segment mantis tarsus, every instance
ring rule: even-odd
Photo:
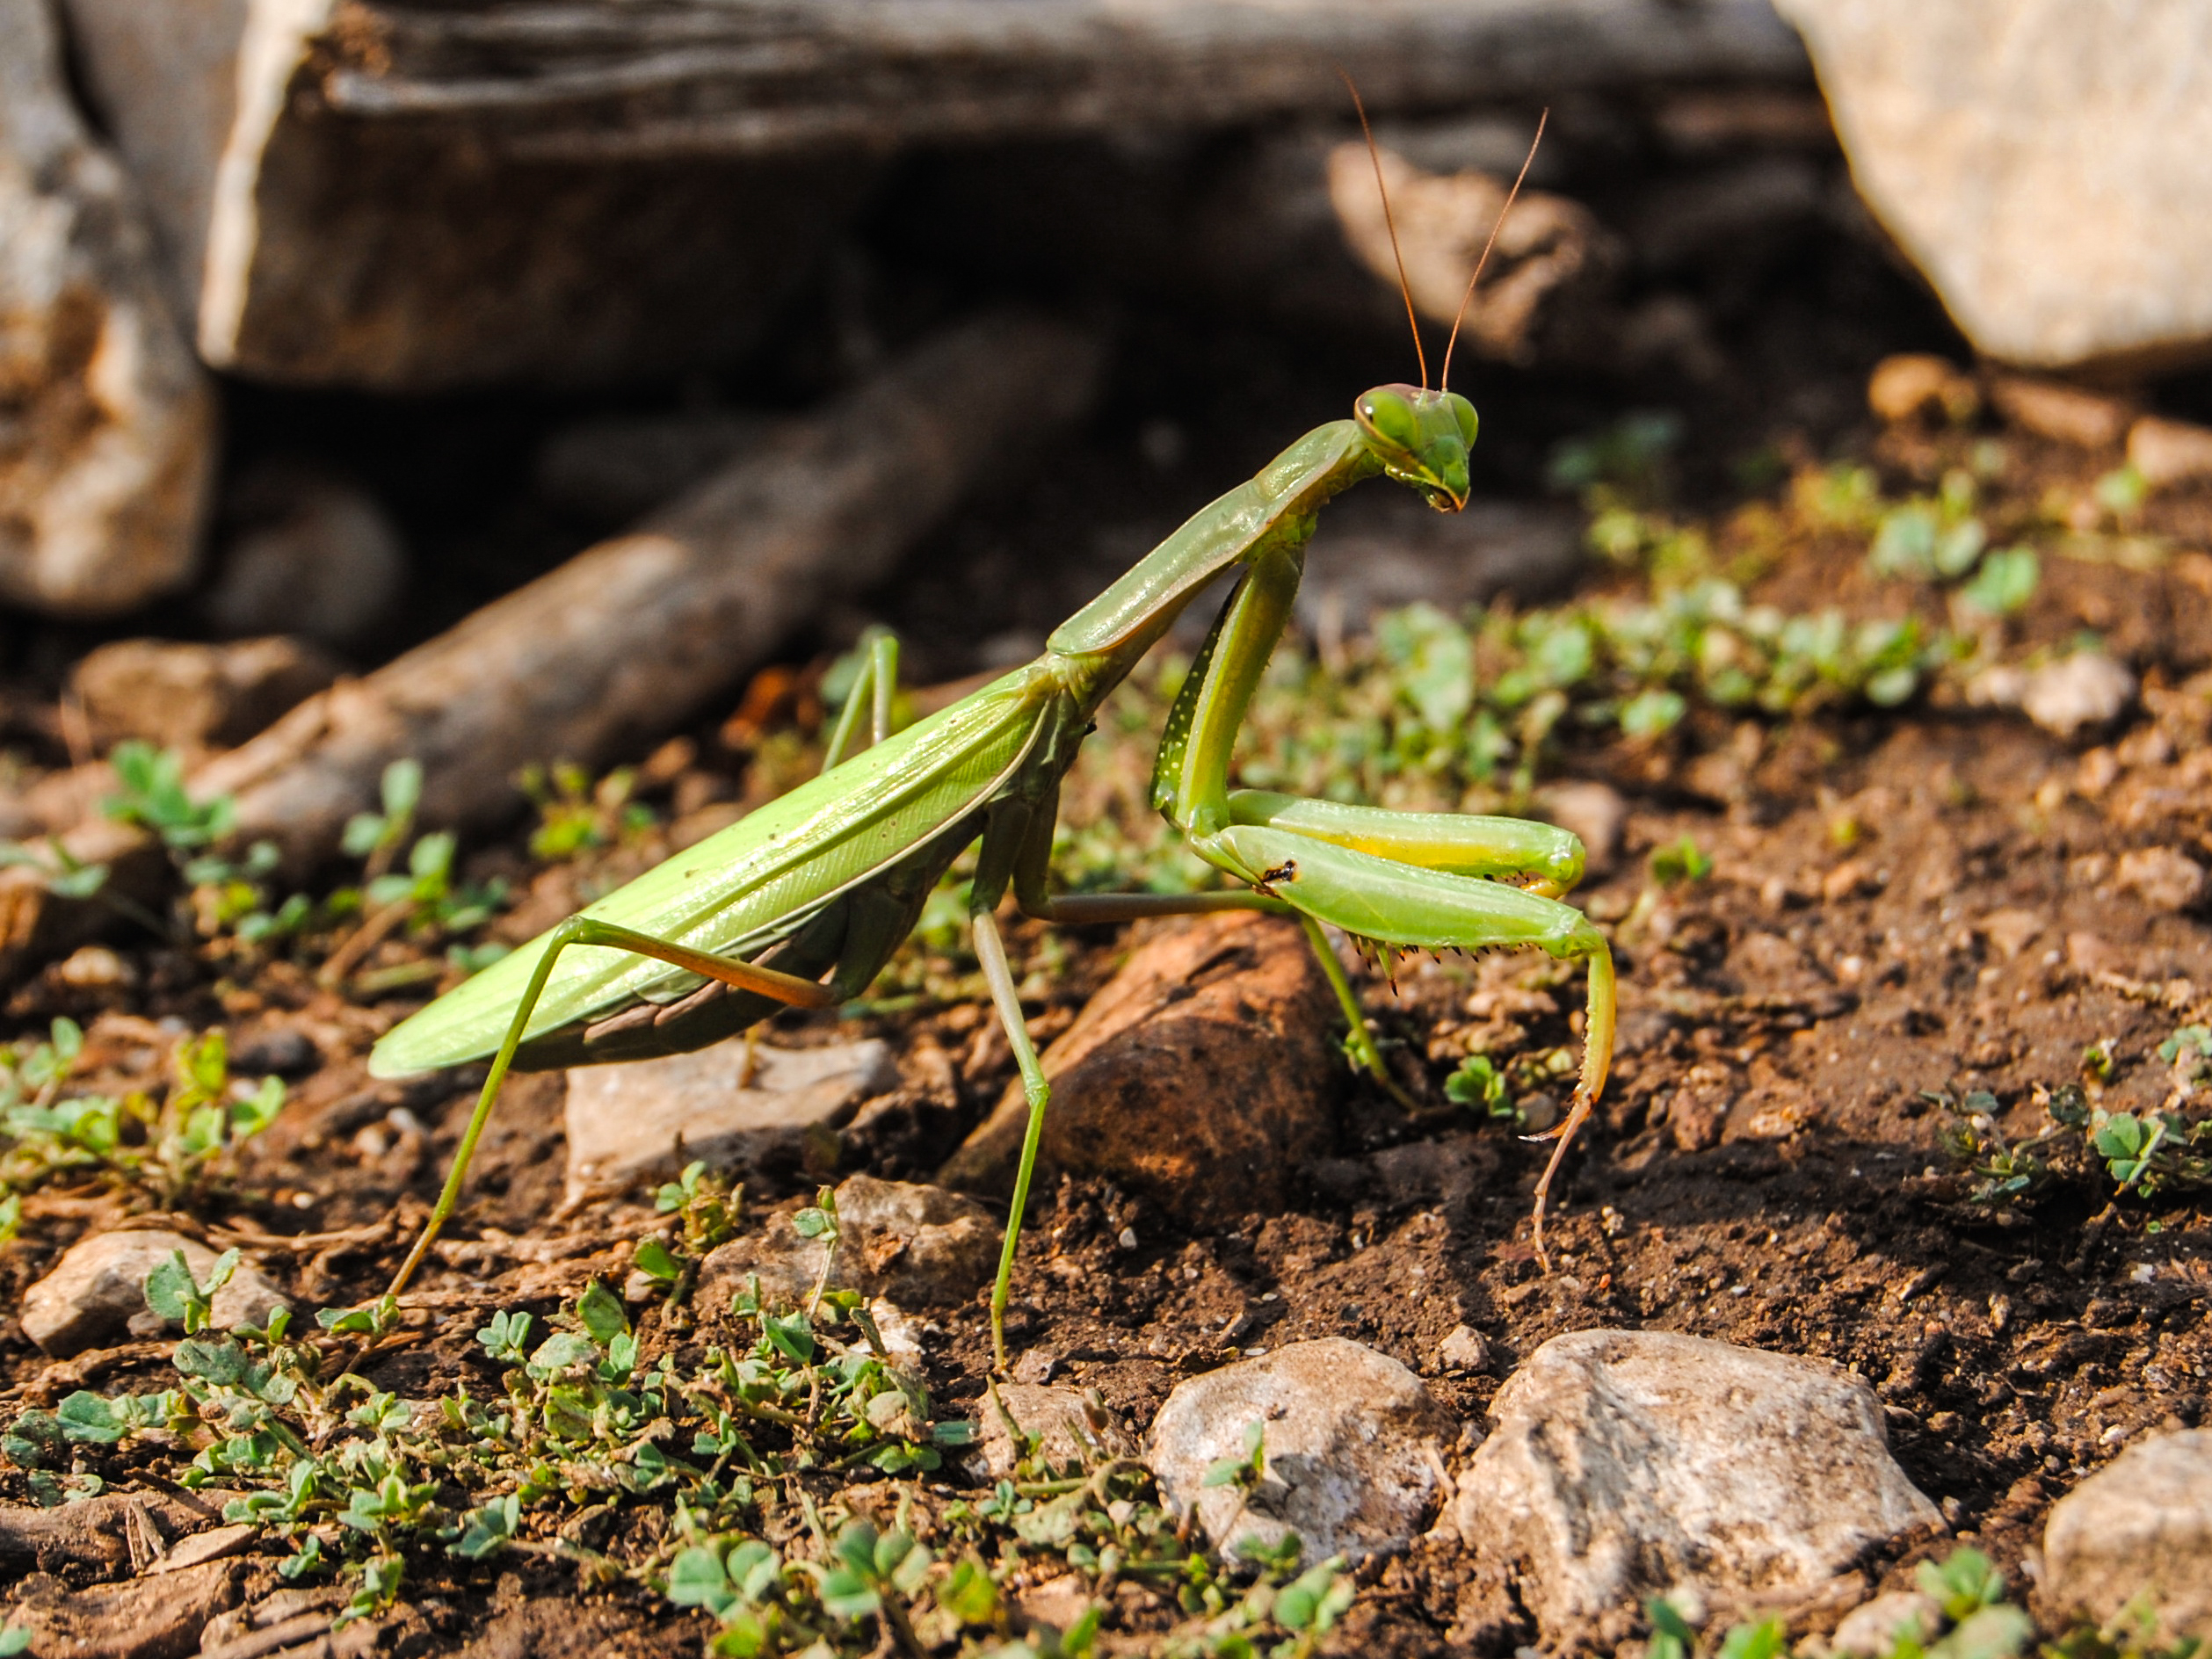
[[[1342,489],[1379,473],[1412,489],[1440,512],[1465,506],[1476,411],[1448,389],[1449,347],[1437,390],[1395,383],[1360,395],[1351,418],[1320,426],[1192,518],[1050,636],[1042,656],[899,733],[888,732],[896,645],[878,635],[844,707],[823,773],[569,918],[407,1020],[376,1045],[371,1071],[394,1076],[492,1057],[482,1092],[431,1220],[391,1286],[403,1289],[455,1206],[468,1163],[508,1071],[656,1056],[694,1049],[743,1031],[780,1006],[831,1007],[864,992],[916,923],[929,894],[959,854],[981,838],[970,908],[975,949],[1022,1076],[1030,1111],[990,1310],[994,1353],[1004,1364],[1004,1313],[1049,1090],[1026,1029],[996,913],[1009,891],[1025,915],[1076,925],[1241,908],[1286,914],[1300,921],[1352,1026],[1346,1047],[1359,1065],[1389,1082],[1324,924],[1384,946],[1437,949],[1523,945],[1588,961],[1588,1003],[1581,1081],[1536,1193],[1534,1230],[1541,1251],[1545,1199],[1568,1144],[1603,1088],[1613,1040],[1615,985],[1605,937],[1559,897],[1581,876],[1585,851],[1574,835],[1533,821],[1358,808],[1229,786],[1232,746],[1265,665],[1287,625],[1319,510]],[[1202,895],[1054,896],[1047,875],[1060,785],[1097,710],[1203,587],[1233,565],[1243,569],[1172,704],[1153,772],[1152,800],[1201,858],[1240,885]],[[869,713],[874,744],[840,758]]]

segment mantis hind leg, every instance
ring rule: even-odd
[[[388,1287],[388,1294],[396,1295],[406,1286],[457,1206],[467,1170],[518,1048],[523,1041],[558,958],[570,945],[590,945],[616,949],[664,961],[743,990],[755,992],[794,1006],[825,1007],[838,1002],[841,993],[834,987],[749,963],[700,952],[630,929],[583,916],[573,916],[556,929],[549,939],[496,1054],[431,1218]]]

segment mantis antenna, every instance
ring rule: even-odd
[[[1381,165],[1379,152],[1360,95],[1347,70],[1338,69],[1353,101],[1373,165],[1403,300],[1414,340],[1422,391],[1425,391],[1427,378],[1425,351]]]
[[[1541,112],[1534,138],[1521,167],[1471,275],[1455,317],[1443,362],[1439,390],[1447,390],[1451,358],[1463,317],[1498,236],[1527,176],[1541,141],[1549,114],[1548,106]]]

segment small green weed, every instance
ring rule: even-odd
[[[229,1076],[226,1037],[220,1029],[179,1043],[173,1060],[171,1084],[158,1101],[138,1090],[124,1096],[67,1095],[64,1091],[82,1053],[84,1035],[74,1021],[57,1018],[47,1040],[0,1046],[0,1132],[10,1142],[0,1155],[0,1184],[18,1193],[65,1173],[87,1171],[116,1184],[135,1188],[163,1207],[188,1207],[225,1168],[232,1148],[267,1128],[285,1103],[285,1085],[274,1076],[250,1089]]]
[[[503,1375],[500,1397],[403,1402],[330,1360],[397,1323],[390,1302],[318,1314],[324,1337],[295,1338],[281,1308],[265,1329],[209,1335],[205,1313],[224,1269],[199,1283],[178,1261],[149,1281],[149,1302],[189,1327],[174,1352],[177,1384],[147,1395],[72,1394],[52,1409],[20,1412],[0,1437],[0,1452],[61,1496],[64,1469],[83,1487],[108,1453],[173,1451],[180,1485],[227,1489],[226,1520],[255,1524],[293,1550],[279,1570],[300,1581],[338,1575],[352,1588],[338,1624],[387,1610],[431,1555],[468,1564],[525,1554],[571,1561],[590,1579],[647,1585],[714,1621],[710,1652],[733,1655],[881,1653],[1092,1654],[1112,1584],[1127,1580],[1171,1599],[1184,1621],[1156,1650],[1175,1656],[1302,1658],[1343,1617],[1353,1593],[1339,1560],[1298,1573],[1296,1540],[1262,1561],[1227,1561],[1188,1539],[1137,1463],[1103,1455],[1058,1466],[1026,1436],[1012,1474],[986,1491],[954,1489],[940,1478],[945,1457],[973,1438],[970,1424],[938,1416],[922,1382],[882,1358],[851,1292],[825,1293],[815,1316],[742,1295],[735,1316],[751,1339],[736,1346],[650,1355],[619,1299],[595,1281],[541,1331],[530,1314],[498,1312],[475,1335]],[[1091,1607],[1062,1632],[1034,1626],[1014,1646],[1008,1582],[1073,1573],[1098,1588]]]

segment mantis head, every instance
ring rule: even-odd
[[[1354,418],[1389,476],[1417,490],[1436,511],[1454,512],[1465,507],[1469,489],[1468,454],[1477,435],[1478,417],[1467,398],[1447,391],[1429,391],[1398,383],[1368,389],[1354,403]]]

